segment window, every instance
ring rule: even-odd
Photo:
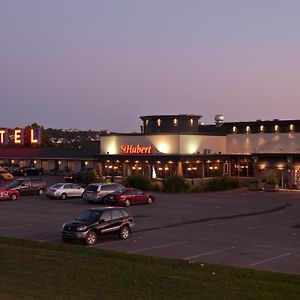
[[[157,126],[160,127],[161,125],[161,119],[157,119]]]
[[[104,185],[101,187],[101,191],[108,191],[112,190],[111,186],[109,185]]]
[[[233,133],[237,133],[237,127],[235,126],[233,126],[232,131]]]
[[[111,220],[111,215],[110,211],[104,211],[101,216],[101,220],[105,221],[106,222]]]
[[[112,219],[112,220],[117,219],[123,218],[122,217],[122,215],[120,211],[118,210],[113,210],[111,211]]]
[[[295,128],[296,127],[292,124],[289,125],[289,130],[290,132],[294,132]]]
[[[124,209],[122,209],[121,212],[123,216],[124,217],[128,217],[129,215],[128,211]]]
[[[194,120],[192,118],[189,120],[190,126],[192,126],[194,125]]]
[[[178,126],[178,120],[175,118],[173,121],[174,126]]]
[[[279,125],[275,125],[274,127],[274,131],[275,133],[279,133]]]
[[[260,127],[260,131],[262,134],[265,130],[264,126],[262,124]]]
[[[149,124],[149,120],[147,118],[145,121],[145,125],[148,126]]]
[[[247,134],[251,133],[251,129],[250,126],[246,126],[246,132]]]

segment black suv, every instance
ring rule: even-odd
[[[82,212],[79,216],[69,223],[63,224],[61,233],[63,241],[66,242],[70,240],[77,240],[84,241],[86,245],[92,245],[96,243],[99,236],[106,233],[118,233],[120,239],[127,239],[133,228],[134,224],[133,217],[131,216],[126,208],[110,207],[105,207],[101,208],[92,208]]]
[[[42,178],[31,178],[25,177],[27,178],[19,178],[10,183],[7,187],[10,189],[14,190],[18,190],[21,194],[36,194],[43,195],[47,187],[47,185],[44,179]]]

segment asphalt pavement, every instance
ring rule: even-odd
[[[196,262],[211,263],[265,270],[286,272],[300,274],[300,192],[278,192],[250,191],[241,189],[232,191],[207,193],[187,194],[173,194],[155,193],[157,200],[151,205],[138,205],[128,208],[134,216],[136,225],[134,231],[128,240],[120,241],[116,235],[103,236],[94,247],[123,252],[183,259],[190,263]],[[75,217],[83,210],[95,206],[87,203],[82,199],[52,200],[36,195],[34,196],[22,196],[16,201],[1,201],[0,217],[1,221],[0,232],[1,236],[22,238],[53,243],[62,243],[60,235],[61,225]],[[47,177],[49,184],[61,181],[63,178]]]

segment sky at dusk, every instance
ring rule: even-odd
[[[109,0],[105,1],[97,0],[0,0],[0,69],[1,127],[25,126],[35,122],[47,128],[72,128],[128,132],[139,131],[141,123],[139,116],[162,114],[202,114],[204,124],[213,123],[215,114],[223,114],[226,121],[250,121],[258,119],[299,119],[300,81],[300,1],[283,0],[217,0],[177,0]]]

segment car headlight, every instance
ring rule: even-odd
[[[64,229],[64,228],[67,223],[64,223],[62,226],[63,231]]]
[[[77,227],[77,231],[83,231],[88,227],[84,225],[85,226],[81,226]]]

